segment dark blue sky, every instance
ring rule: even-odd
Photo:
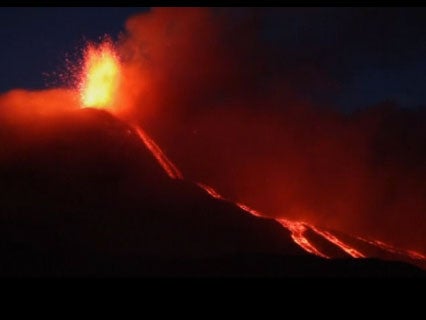
[[[110,35],[115,38],[118,33],[124,30],[125,21],[130,15],[148,10],[147,8],[110,8],[106,7],[94,8],[37,7],[33,8],[0,8],[0,36],[3,44],[0,53],[0,68],[2,75],[0,82],[0,92],[16,87],[33,88],[44,88],[47,83],[55,80],[51,77],[46,77],[44,73],[52,73],[63,69],[65,65],[65,57],[75,55],[82,46],[85,40],[97,40],[106,34]]]
[[[426,100],[426,91],[423,87],[426,82],[426,9],[422,8],[287,8],[259,10],[265,19],[261,19],[263,36],[273,45],[285,50],[286,54],[285,59],[313,63],[323,69],[329,78],[337,84],[337,89],[327,98],[346,109],[359,108],[375,104],[385,100],[393,100],[404,107],[423,105]],[[0,82],[0,93],[16,87],[27,88],[43,88],[54,79],[45,76],[44,73],[52,73],[64,67],[66,54],[72,55],[77,52],[84,40],[96,40],[107,33],[114,37],[123,30],[126,19],[132,14],[148,10],[147,8],[0,8],[0,34],[3,44],[0,53],[0,68],[2,75]]]

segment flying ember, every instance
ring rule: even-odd
[[[97,46],[90,44],[85,52],[82,76],[80,87],[81,102],[84,107],[98,108],[100,109],[113,107],[116,98],[120,79],[120,64],[119,59],[111,43],[107,41]]]

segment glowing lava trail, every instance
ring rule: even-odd
[[[277,219],[278,222],[291,232],[291,236],[294,242],[298,244],[302,248],[306,251],[312,254],[325,258],[330,258],[324,254],[315,247],[307,238],[304,234],[307,230],[307,228],[304,223],[300,222],[291,221],[286,219]],[[268,217],[256,210],[251,208],[244,204],[240,203],[236,203],[237,206],[243,210],[255,216],[259,217],[268,218]]]
[[[83,72],[81,76],[80,87],[81,102],[82,107],[103,108],[110,110],[114,109],[121,77],[121,70],[119,60],[110,42],[106,42],[97,47],[90,45],[86,51]],[[307,231],[312,231],[340,249],[353,258],[365,258],[366,255],[341,240],[329,231],[322,230],[305,222],[297,221],[292,221],[285,219],[276,219],[280,224],[291,232],[291,236],[294,242],[307,252],[323,258],[332,258],[322,252],[307,236]],[[160,165],[170,178],[175,179],[184,179],[183,175],[173,162],[169,160],[161,149],[148,135],[143,129],[138,126],[132,126],[135,132],[142,142],[150,151]],[[357,237],[356,239],[375,247],[390,253],[416,260],[426,261],[426,256],[413,251],[400,250],[382,242],[373,240],[368,240]],[[232,203],[246,212],[257,217],[271,219],[258,211],[249,207],[245,204],[231,201],[224,197],[211,187],[201,183],[196,184],[213,198]]]
[[[135,126],[135,130],[138,135],[142,141],[145,145],[151,152],[168,175],[171,179],[183,179],[183,175],[171,161],[167,157],[162,151],[159,147],[140,127]]]
[[[291,236],[294,242],[307,252],[324,258],[330,258],[324,254],[315,247],[307,238],[304,234],[307,230],[307,228],[304,223],[300,222],[296,222],[284,219],[277,219],[278,222],[291,232]],[[241,209],[257,217],[270,219],[270,218],[256,210],[251,208],[244,204],[238,202],[234,204]],[[211,187],[200,183],[197,184],[202,188],[209,194],[216,199],[227,200]]]
[[[216,199],[223,200],[227,200],[225,199],[211,187],[202,183],[197,183],[198,186],[203,189],[212,197]]]
[[[402,250],[394,247],[381,241],[377,240],[370,240],[359,237],[356,237],[357,239],[369,244],[380,248],[385,251],[398,255],[403,256],[407,256],[411,259],[416,260],[426,260],[426,255],[424,255],[415,251],[411,250]]]
[[[318,234],[322,236],[335,245],[339,247],[346,252],[346,253],[354,258],[365,258],[366,256],[354,248],[353,248],[347,244],[340,240],[335,236],[329,232],[320,230],[314,226],[310,225],[310,228]]]
[[[98,46],[89,45],[85,52],[84,63],[80,84],[81,103],[83,107],[99,108],[104,109],[112,109],[117,96],[121,77],[121,68],[119,60],[111,42],[106,41]],[[167,157],[153,140],[138,126],[134,126],[134,130],[145,145],[151,152],[170,178],[175,179],[183,179],[183,176],[177,168]]]
[[[96,47],[90,44],[86,52],[82,78],[80,87],[82,106],[87,107],[111,109],[112,108],[116,97],[120,79],[120,64],[117,54],[114,52],[112,44],[107,41]],[[169,160],[165,154],[161,149],[148,135],[143,129],[138,126],[133,127],[138,136],[144,144],[151,152],[155,158],[170,178],[175,179],[184,179],[183,175],[173,162]],[[307,224],[300,222],[295,222],[283,219],[277,221],[286,228],[290,230],[292,238],[296,243],[306,251],[321,257],[329,258],[313,245],[304,234],[307,230]],[[226,199],[211,187],[201,183],[197,183],[199,187],[206,191],[211,197],[225,201],[233,202]],[[233,203],[238,207],[246,212],[258,217],[267,218],[265,215],[241,203]],[[345,250],[351,250],[335,239],[333,243]],[[327,234],[323,233],[324,237],[332,238]]]
[[[277,221],[281,223],[285,227],[291,231],[291,235],[293,240],[301,247],[306,251],[312,254],[325,258],[331,258],[324,254],[311,243],[304,234],[308,230],[306,226],[303,222],[298,222],[292,221],[285,219],[278,219]]]

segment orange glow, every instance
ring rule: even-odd
[[[216,199],[223,200],[225,200],[222,195],[221,195],[215,190],[211,187],[202,183],[197,183],[198,186],[204,190],[212,197]]]
[[[113,48],[111,42],[106,42],[96,47],[90,44],[86,51],[81,83],[80,87],[81,103],[84,107],[101,108],[114,108],[117,101],[118,91],[122,71],[118,57]],[[330,232],[323,230],[301,221],[294,221],[281,218],[277,220],[282,226],[290,231],[292,240],[308,253],[324,258],[332,258],[322,252],[315,243],[311,241],[306,234],[307,231],[311,231],[317,234],[341,249],[353,258],[365,258],[366,255],[343,241]],[[184,179],[183,175],[177,167],[166,155],[156,143],[138,126],[134,126],[135,132],[144,144],[151,152],[159,164],[171,179]],[[197,185],[213,198],[233,203],[242,210],[254,216],[262,218],[268,218],[268,216],[242,203],[232,201],[224,197],[211,187],[202,183],[197,183]],[[400,250],[382,242],[373,240],[368,240],[357,238],[391,253],[407,256],[413,259],[422,260],[426,260],[426,257],[416,252]]]
[[[284,227],[290,230],[292,238],[298,245],[306,251],[317,256],[325,258],[331,258],[321,252],[306,238],[304,234],[307,230],[306,225],[302,222],[298,222],[292,221],[285,219],[278,219],[277,221],[281,223]]]
[[[310,228],[318,234],[322,236],[329,241],[340,248],[348,254],[354,258],[365,258],[366,256],[359,251],[340,240],[335,236],[329,232],[320,230],[317,228],[311,225]]]
[[[291,236],[294,242],[307,252],[323,258],[330,258],[324,254],[317,249],[304,235],[307,228],[304,223],[295,221],[291,221],[286,219],[276,219],[279,223],[291,232]],[[261,217],[268,218],[258,211],[247,206],[241,203],[236,203],[237,206],[243,210],[257,217]]]
[[[81,102],[84,107],[101,108],[108,108],[112,107],[116,99],[120,78],[120,65],[118,57],[114,50],[112,44],[105,42],[97,47],[92,45],[89,45],[86,51],[80,88],[81,92]]]
[[[266,216],[265,216],[256,210],[251,208],[244,204],[240,203],[237,202],[236,205],[241,209],[257,217],[262,217],[266,218]]]
[[[291,232],[291,236],[294,242],[307,252],[323,258],[330,258],[321,252],[306,238],[304,234],[307,229],[304,223],[296,221],[292,221],[285,219],[276,219],[280,224]],[[243,210],[257,217],[262,217],[267,218],[267,216],[254,209],[253,209],[246,205],[241,203],[236,203],[237,206]]]
[[[0,106],[3,116],[7,108],[7,113],[14,117],[16,119],[34,114],[41,115],[45,115],[59,113],[68,110],[78,109],[80,107],[78,94],[73,90],[59,88],[55,89],[41,90],[37,91],[31,90],[16,89],[0,95]]]
[[[161,166],[170,178],[175,179],[183,179],[183,175],[172,162],[167,157],[156,143],[139,127],[135,126],[135,130],[141,140],[151,152]],[[291,232],[292,239],[303,249],[309,253],[325,258],[330,258],[321,252],[312,244],[309,241],[304,235],[307,228],[303,222],[296,222],[284,219],[276,220]],[[213,198],[226,201],[228,200],[211,187],[201,183],[197,183],[197,185]],[[254,209],[244,204],[236,202],[235,205],[246,212],[254,216],[262,218],[267,218],[265,215]]]
[[[411,250],[404,250],[396,248],[390,245],[378,240],[370,240],[359,237],[356,238],[358,239],[365,242],[377,247],[381,248],[381,249],[394,254],[399,255],[407,256],[412,259],[415,260],[421,260],[426,261],[426,256],[418,252]]]
[[[280,224],[291,232],[291,236],[294,242],[307,252],[323,258],[332,258],[321,252],[305,235],[305,232],[309,229],[317,234],[321,236],[341,249],[353,258],[366,258],[366,256],[358,250],[345,243],[329,232],[320,229],[304,222],[298,221],[293,221],[286,219],[276,219]],[[208,193],[212,198],[228,201],[228,200],[218,193],[214,188],[202,183],[197,183],[197,185]],[[268,218],[267,216],[256,210],[242,203],[236,202],[235,205],[246,212],[254,216],[262,218]],[[379,241],[367,241],[371,244],[382,248],[393,253],[400,253],[398,250]],[[412,258],[424,259],[425,257],[413,251],[403,252]]]
[[[135,130],[139,137],[146,146],[151,152],[170,178],[175,179],[183,179],[183,175],[177,168],[167,157],[162,151],[159,147],[140,127],[135,127]]]

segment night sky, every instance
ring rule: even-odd
[[[308,90],[307,95],[345,110],[367,107],[385,101],[390,100],[403,107],[417,107],[424,104],[426,92],[423,88],[426,78],[426,8],[318,8],[246,9],[234,9],[235,15],[254,14],[258,17],[256,27],[268,43],[285,53],[285,60],[293,64],[307,64],[317,66],[326,77],[325,83],[326,91],[321,88]],[[55,73],[64,70],[66,56],[73,58],[86,40],[97,40],[107,33],[115,39],[123,31],[126,19],[133,14],[149,10],[148,8],[0,8],[0,35],[3,42],[1,53],[0,66],[3,75],[0,81],[0,91],[3,92],[16,87],[37,89],[61,82],[55,77]]]
[[[147,11],[147,8],[114,8],[102,7],[96,8],[35,7],[31,8],[0,8],[0,35],[3,42],[0,65],[3,75],[0,81],[0,92],[15,88],[42,89],[57,79],[47,75],[64,70],[66,56],[76,56],[86,40],[95,41],[107,34],[115,39],[120,32],[124,31],[124,25],[127,18],[133,14]]]

